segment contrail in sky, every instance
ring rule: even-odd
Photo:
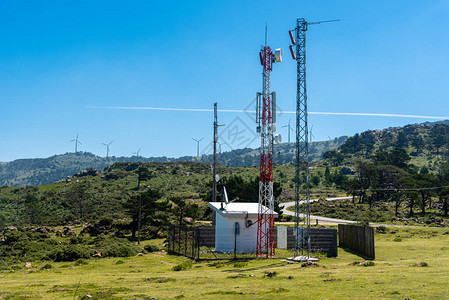
[[[397,114],[371,113],[363,113],[341,112],[308,112],[308,114],[313,115],[325,115],[348,116],[362,116],[385,117],[414,118],[423,119],[433,119],[442,120],[449,119],[449,116],[432,116]],[[173,108],[151,107],[116,107],[94,106],[89,106],[86,108],[97,109],[110,109],[133,110],[147,110],[170,111],[176,111],[199,112],[213,112],[213,109],[187,108]],[[243,113],[255,113],[255,111],[247,110],[241,110],[219,109],[218,112]],[[280,114],[295,114],[295,111],[279,111]]]

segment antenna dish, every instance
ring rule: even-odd
[[[282,138],[280,134],[276,134],[274,138],[276,144],[280,144],[282,142]]]
[[[219,182],[220,178],[218,174],[216,174],[215,177],[215,181],[218,182]]]
[[[277,48],[275,51],[274,58],[275,56],[275,61],[278,62],[282,62],[282,52],[281,48]]]

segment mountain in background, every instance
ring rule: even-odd
[[[412,158],[412,163],[419,167],[425,167],[432,171],[439,162],[449,158],[449,120],[436,122],[430,122],[408,125],[401,127],[393,127],[381,130],[369,130],[351,137],[344,136],[327,141],[313,142],[309,144],[310,161],[318,161],[324,158],[338,161],[345,158],[362,159],[370,159],[378,150],[383,151],[393,148],[403,148]],[[147,158],[138,156],[126,157],[99,157],[91,153],[79,152],[53,156],[42,159],[21,159],[10,162],[0,163],[0,185],[17,186],[43,185],[54,183],[76,173],[89,168],[99,170],[118,162],[177,162],[190,161],[211,164],[213,160],[213,155],[203,155],[199,157],[191,156],[185,156],[177,158],[157,157],[151,157]],[[217,154],[217,162],[222,165],[232,167],[257,166],[260,158],[258,149],[243,148]],[[295,143],[282,143],[274,146],[274,164],[280,164],[295,162]]]
[[[118,162],[174,162],[191,161],[207,163],[213,163],[213,155],[203,155],[199,157],[191,156],[185,156],[178,158],[156,157],[151,157],[147,158],[138,156],[126,157],[99,157],[93,154],[85,152],[79,152],[75,153],[68,153],[61,155],[55,155],[48,158],[24,159],[20,159],[9,162],[0,162],[0,186],[33,186],[51,184],[83,170],[91,168],[92,169],[102,170],[106,167]],[[259,149],[243,148],[217,154],[217,162],[222,165],[234,167],[251,166],[259,165]],[[344,136],[327,141],[312,142],[309,147],[310,155],[310,159],[314,161],[320,160],[325,152],[338,147],[343,144],[348,137]],[[274,145],[274,162],[278,164],[283,164],[293,162],[295,157],[295,143],[283,143],[278,145]]]

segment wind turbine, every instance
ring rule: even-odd
[[[193,140],[197,142],[197,158],[199,155],[199,146],[200,142],[205,138],[202,138],[199,140],[192,138]]]
[[[217,142],[219,146],[219,153],[221,153],[222,152],[222,148],[221,147],[224,143]]]
[[[107,143],[101,143],[107,147],[107,154],[106,158],[108,158],[109,152],[109,148],[110,144],[112,144],[113,141],[109,142],[111,143],[106,144]]]
[[[313,126],[312,124],[310,131],[310,143],[312,143],[312,138],[315,138],[312,132],[313,128]]]
[[[131,153],[134,154],[138,157],[139,157],[139,155],[141,148],[138,148],[140,149],[136,152]]]
[[[81,146],[83,144],[78,140],[79,134],[79,132],[76,137],[77,138],[70,141],[71,142],[75,142],[75,153],[77,153],[77,148],[78,142]]]
[[[288,125],[281,126],[284,127],[288,127],[288,143],[290,143],[290,131],[294,131],[293,130],[290,124],[291,118],[289,118],[289,120]]]

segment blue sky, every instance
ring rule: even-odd
[[[238,110],[253,109],[254,96],[262,87],[262,71],[257,54],[264,41],[264,27],[268,22],[268,44],[273,48],[283,48],[284,62],[274,65],[271,86],[277,93],[279,111],[295,111],[296,63],[290,58],[288,30],[294,28],[298,17],[313,21],[340,18],[341,22],[310,26],[307,35],[307,81],[310,112],[337,112],[448,116],[449,48],[449,2],[444,0],[423,1],[407,0],[384,1],[330,0],[304,1],[4,1],[0,3],[0,129],[0,161],[47,156],[74,151],[74,143],[69,142],[79,133],[80,149],[105,157],[106,147],[100,143],[112,142],[109,155],[128,156],[140,149],[141,156],[180,156],[196,154],[196,144],[191,138],[203,138],[200,149],[207,153],[212,137],[213,114],[209,112],[134,110],[113,109],[108,107],[155,107],[212,109],[215,101],[221,109]],[[364,131],[433,120],[427,118],[309,115],[315,141]],[[254,136],[255,125],[247,113],[220,112],[218,121],[231,126],[220,128],[223,152],[240,145],[229,133],[234,129],[244,131],[247,137],[239,143],[257,148],[259,141]],[[295,115],[283,113],[278,116],[278,132],[287,140],[286,124]]]

